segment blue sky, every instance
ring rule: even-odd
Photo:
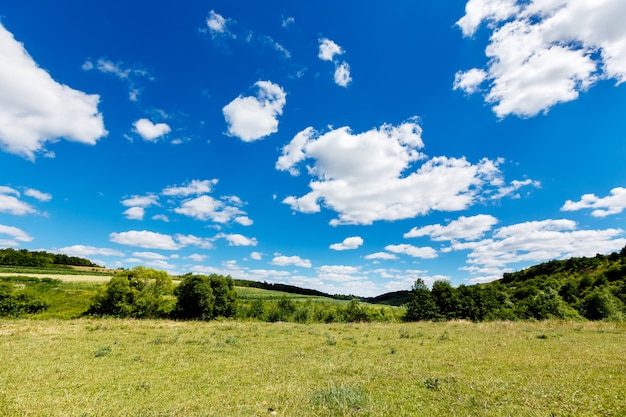
[[[492,281],[507,272],[552,259],[608,253],[626,247],[626,25],[626,4],[621,0],[511,0],[347,2],[250,1],[122,2],[4,0],[0,6],[0,246],[68,253],[114,268],[144,265],[175,273],[226,273],[236,278],[285,283],[335,293],[370,296],[410,287],[415,280],[449,279],[454,285]]]

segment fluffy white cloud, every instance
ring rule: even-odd
[[[352,80],[350,72],[350,66],[345,62],[343,62],[335,67],[334,80],[336,84],[343,87],[347,87]]]
[[[130,68],[121,62],[114,62],[105,58],[100,58],[94,62],[90,58],[83,63],[82,69],[86,71],[95,70],[102,73],[112,75],[118,78],[128,84],[129,92],[129,99],[132,101],[137,101],[142,88],[138,86],[137,79],[144,78],[152,79],[148,71],[138,68]]]
[[[439,224],[426,226],[419,228],[414,228],[404,234],[404,238],[413,238],[417,237],[428,236],[434,241],[473,240],[477,239],[481,237],[495,225],[499,221],[491,215],[477,215],[470,217],[461,216],[457,220],[449,222],[448,225],[443,226]]]
[[[124,253],[119,251],[107,248],[99,248],[91,246],[81,245],[74,245],[70,246],[64,247],[57,249],[57,252],[65,254],[72,256],[85,257],[94,256],[92,255],[107,256],[123,257],[126,255]]]
[[[146,208],[157,203],[158,199],[158,196],[154,194],[149,194],[141,196],[138,195],[122,200],[122,204],[127,207],[139,207]]]
[[[318,56],[321,60],[328,61],[333,61],[335,56],[343,54],[344,52],[341,47],[331,40],[326,38],[319,39],[319,51]]]
[[[249,96],[245,97],[241,95],[235,99],[223,108],[223,113],[228,125],[228,134],[239,138],[246,142],[255,141],[278,131],[278,121],[277,117],[282,114],[283,108],[286,103],[286,94],[280,86],[269,81],[258,81],[255,85],[258,89],[258,93],[256,97]]]
[[[302,267],[306,268],[310,268],[312,265],[310,260],[302,258],[298,256],[287,256],[276,254],[270,263],[279,266],[286,266],[293,265]]]
[[[486,195],[497,195],[498,187],[502,185],[501,174],[498,165],[503,161],[484,159],[475,165],[462,158],[433,157],[418,168],[413,167],[414,163],[426,157],[419,151],[424,146],[419,125],[412,121],[396,126],[387,125],[359,134],[353,134],[348,127],[337,128],[321,135],[309,128],[299,133],[290,144],[283,147],[283,153],[276,163],[276,169],[289,171],[293,175],[298,173],[296,165],[307,158],[314,162],[306,167],[313,178],[309,184],[311,191],[302,197],[289,196],[282,201],[294,210],[306,213],[315,213],[321,210],[320,201],[324,201],[324,206],[337,212],[339,217],[330,224],[369,224],[379,220],[390,221],[415,217],[433,211],[456,211],[465,209],[480,199],[480,192],[484,191]]]
[[[579,256],[592,256],[598,253],[606,253],[620,249],[626,245],[626,238],[620,238],[624,232],[620,229],[590,230],[579,230],[576,222],[566,219],[532,221],[503,227],[495,230],[491,238],[476,242],[452,243],[452,250],[470,250],[467,269],[474,277],[473,282],[486,282],[501,278],[503,273],[512,270],[512,266],[520,263],[531,264],[547,261],[553,259],[561,259]]]
[[[361,237],[357,236],[353,237],[349,237],[345,239],[340,243],[331,244],[329,248],[337,251],[350,250],[356,249],[362,245],[364,241]]]
[[[576,202],[569,200],[561,207],[561,211],[575,211],[583,209],[594,209],[591,214],[593,217],[605,217],[609,215],[618,214],[626,209],[626,188],[618,187],[611,190],[608,196],[601,198],[598,197],[594,194],[584,194],[579,201]]]
[[[218,238],[223,238],[228,241],[230,246],[255,246],[259,243],[256,238],[249,238],[240,234],[228,234],[222,233],[215,236]]]
[[[626,80],[626,27],[623,23],[623,18],[626,14],[626,3],[621,0],[607,0],[600,2],[593,0],[533,0],[529,1],[499,0],[469,0],[466,6],[466,14],[457,23],[465,36],[471,36],[484,21],[492,33],[485,52],[489,60],[485,69],[473,69],[458,73],[455,79],[455,88],[471,93],[476,91],[481,81],[490,81],[489,90],[484,99],[494,105],[493,110],[499,118],[512,114],[524,117],[530,117],[547,110],[556,104],[576,99],[580,91],[584,91],[600,79],[615,79],[618,84]]]
[[[205,249],[209,249],[213,248],[212,239],[207,238],[203,238],[197,237],[193,235],[188,235],[176,234],[175,237],[176,240],[180,245],[185,246],[193,245]]]
[[[209,13],[209,17],[206,19],[206,23],[212,35],[215,36],[219,34],[223,34],[227,33],[226,25],[228,21],[221,15],[217,13],[212,9]]]
[[[29,188],[24,191],[24,195],[34,198],[42,202],[47,202],[51,200],[52,199],[52,195],[48,193],[45,193],[35,189]]]
[[[35,154],[45,149],[46,142],[63,138],[67,140],[93,145],[107,133],[104,127],[102,115],[98,111],[99,96],[87,94],[58,83],[44,70],[39,67],[21,44],[14,39],[13,35],[0,24],[0,146],[4,151],[20,155],[31,160],[35,160]]]
[[[21,229],[11,226],[4,225],[0,224],[0,235],[9,235],[10,239],[0,239],[0,243],[4,246],[18,246],[19,242],[29,242],[33,240],[33,238]]]
[[[179,196],[186,197],[184,196],[204,194],[211,192],[212,186],[218,183],[218,179],[213,179],[211,180],[193,180],[183,186],[172,186],[165,188],[162,192],[163,195],[170,196]]]
[[[253,220],[246,216],[239,216],[235,218],[234,217],[234,221],[239,224],[243,226],[250,226],[254,223]]]
[[[377,252],[365,256],[364,258],[367,260],[379,260],[377,259],[384,260],[394,260],[399,258],[395,255],[387,252]]]
[[[145,141],[154,142],[159,138],[165,135],[171,131],[170,126],[165,123],[158,123],[154,124],[148,119],[143,118],[138,120],[134,124],[134,128],[135,132],[139,134]]]
[[[258,260],[257,261],[262,259],[263,254],[259,252],[252,252],[250,255],[251,259],[256,260]]]
[[[185,201],[180,207],[173,209],[176,213],[181,214],[203,221],[210,220],[217,223],[227,223],[245,213],[235,206],[230,206],[219,200],[207,195],[203,195],[196,198]]]
[[[196,254],[191,254],[193,255],[189,255],[187,258],[195,262],[203,262],[207,257],[206,255]]]
[[[171,236],[159,233],[144,230],[142,231],[131,230],[126,232],[116,233],[115,232],[110,234],[110,241],[123,245],[134,246],[149,249],[174,250],[180,249],[183,245],[176,242]]]
[[[0,212],[2,212],[20,216],[23,215],[36,213],[36,210],[30,205],[20,200],[20,192],[12,188],[4,186],[0,186]]]
[[[153,252],[134,252],[133,251],[132,256],[143,259],[152,260],[166,260],[169,258],[161,254]]]
[[[437,251],[431,247],[418,247],[408,244],[400,244],[398,245],[389,245],[385,247],[385,250],[398,254],[403,254],[418,258],[430,259],[438,257]]]
[[[317,267],[318,279],[339,282],[345,282],[363,280],[363,276],[354,275],[360,271],[359,267],[339,265],[325,265],[318,268]]]
[[[130,207],[130,208],[124,211],[123,213],[127,219],[134,220],[142,220],[145,214],[145,209],[142,207]]]

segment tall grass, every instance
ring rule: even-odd
[[[339,416],[617,416],[626,415],[626,325],[597,322],[496,322],[475,324],[466,322],[424,323],[358,323],[308,324],[219,321],[210,323],[97,319],[56,320],[0,319],[0,416],[266,416]]]

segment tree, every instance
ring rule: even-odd
[[[430,291],[422,279],[418,278],[415,282],[410,293],[411,299],[407,305],[407,310],[403,320],[407,321],[413,321],[430,320],[436,317],[437,313],[437,307]]]
[[[192,319],[209,320],[218,317],[231,317],[235,315],[237,298],[233,280],[230,276],[226,277],[214,274],[210,276],[204,275],[190,275],[185,276],[179,286],[175,289],[174,293],[177,297],[177,301],[175,313],[179,318]]]
[[[615,320],[624,320],[624,315],[623,310],[625,305],[617,298],[605,287],[597,287],[587,295],[582,301],[579,308],[582,315],[589,320],[600,320],[604,319]]]
[[[458,318],[460,313],[461,305],[458,292],[447,280],[438,280],[433,283],[431,293],[437,307],[437,311],[441,318],[450,319]]]
[[[110,281],[102,286],[94,298],[87,313],[90,314],[120,317],[149,318],[167,317],[172,308],[171,302],[165,296],[172,294],[172,278],[165,272],[139,266],[132,269],[116,273]]]

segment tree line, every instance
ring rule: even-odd
[[[56,254],[43,251],[31,251],[24,249],[17,250],[12,248],[0,249],[0,265],[13,266],[41,267],[44,268],[54,266],[75,266],[98,267],[100,266],[87,259],[63,254]]]

